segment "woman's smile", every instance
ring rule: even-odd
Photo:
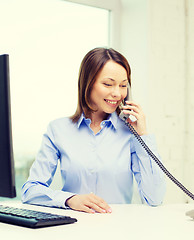
[[[120,101],[111,100],[106,99],[104,100],[109,106],[116,107]]]

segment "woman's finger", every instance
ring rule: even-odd
[[[90,201],[92,205],[93,203],[92,207],[95,211],[104,213],[107,212],[111,212],[111,209],[109,205],[101,198],[93,194],[93,195],[90,196]]]

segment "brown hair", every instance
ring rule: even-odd
[[[127,76],[130,87],[131,85],[131,70],[128,62],[124,56],[118,52],[111,48],[94,48],[94,49],[88,52],[83,59],[80,66],[78,82],[78,102],[77,109],[74,115],[69,118],[71,118],[73,122],[77,122],[83,112],[86,116],[92,111],[95,111],[91,108],[90,103],[90,94],[95,81],[98,74],[103,67],[107,62],[107,61],[112,60],[124,67],[127,73]],[[119,111],[118,107],[117,109],[117,113]]]

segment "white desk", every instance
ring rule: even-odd
[[[97,240],[111,239],[123,240],[127,239],[136,240],[147,239],[151,240],[160,239],[175,240],[194,239],[194,222],[190,217],[185,216],[185,212],[194,208],[194,204],[184,204],[164,205],[157,207],[151,207],[144,205],[111,205],[113,212],[110,214],[90,214],[69,210],[41,207],[29,205],[24,205],[18,202],[2,202],[1,204],[12,206],[48,212],[71,216],[77,218],[78,222],[68,225],[64,225],[39,229],[32,229],[6,224],[0,222],[0,238],[3,240],[18,239],[23,240],[45,240],[61,240],[59,239],[70,240],[78,239],[85,240]]]

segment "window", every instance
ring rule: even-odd
[[[12,112],[13,138],[14,152],[16,171],[16,182],[18,189],[17,194],[20,198],[20,188],[27,178],[30,165],[33,161],[41,143],[42,135],[44,133],[49,122],[54,119],[59,117],[68,116],[74,113],[77,103],[77,81],[80,62],[85,54],[92,48],[102,46],[109,46],[109,11],[107,10],[59,0],[1,0],[0,6],[1,10],[0,20],[1,36],[0,54],[8,53],[10,57],[10,66],[11,88]]]

